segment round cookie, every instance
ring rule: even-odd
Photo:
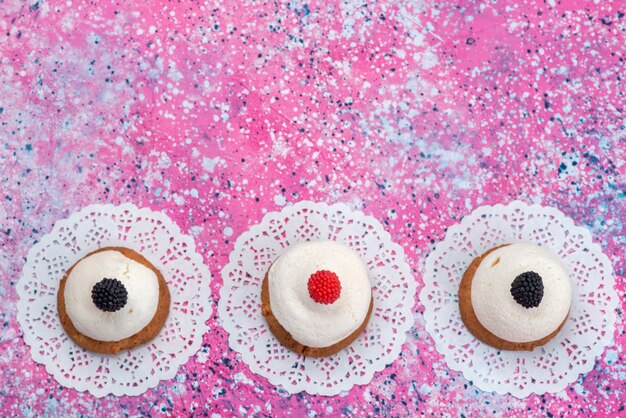
[[[329,241],[309,241],[292,246],[274,262],[266,274],[262,283],[261,300],[262,313],[266,320],[271,331],[282,345],[299,354],[314,357],[328,356],[336,353],[351,344],[361,333],[368,323],[373,307],[373,297],[366,267],[357,254],[344,245]]]
[[[557,335],[567,320],[571,302],[571,288],[565,271],[556,257],[546,250],[531,244],[511,244],[496,247],[474,259],[463,275],[459,289],[459,306],[462,320],[473,335],[485,343],[502,350],[529,351],[545,344]]]
[[[170,293],[163,275],[147,259],[131,249],[120,247],[106,247],[86,255],[73,265],[62,278],[57,296],[57,307],[62,326],[73,341],[87,350],[104,354],[114,354],[147,343],[157,335],[165,324],[170,309]],[[108,278],[107,268],[118,273],[122,267],[121,281],[116,278]],[[124,301],[111,301],[111,295],[127,295]],[[134,281],[129,272],[137,274]],[[111,261],[113,265],[107,265],[107,261]]]
[[[269,296],[267,273],[262,284],[262,292],[261,296],[262,302],[262,313],[266,320],[272,333],[282,345],[299,354],[312,357],[322,357],[334,354],[349,346],[361,333],[365,328],[369,320],[373,307],[373,297],[370,303],[366,318],[362,323],[352,334],[340,341],[332,345],[325,347],[309,347],[298,342],[291,335],[280,323],[275,317],[272,312]]]

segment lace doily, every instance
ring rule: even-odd
[[[163,214],[129,204],[119,206],[105,205],[91,205],[56,223],[52,231],[30,250],[17,289],[19,297],[18,308],[18,319],[34,360],[45,365],[46,369],[60,384],[101,397],[107,395],[138,395],[155,386],[162,380],[173,378],[179,366],[185,363],[201,346],[203,335],[208,329],[205,323],[211,315],[210,274],[190,237],[182,234],[178,226]],[[68,268],[84,255],[97,249],[110,246],[122,246],[139,252],[161,271],[167,282],[171,296],[170,312],[164,327],[155,339],[145,345],[114,355],[102,355],[87,351],[74,343],[63,330],[57,312],[57,293],[61,279]]]
[[[445,358],[449,367],[462,373],[482,390],[509,393],[521,399],[533,393],[559,392],[577,379],[578,375],[592,369],[596,358],[611,341],[614,333],[618,297],[614,289],[613,270],[609,259],[593,241],[589,232],[585,228],[575,226],[574,222],[557,209],[515,201],[507,206],[500,205],[480,207],[456,225],[449,228],[444,240],[437,245],[426,261],[424,277],[425,285],[420,295],[420,301],[425,307],[425,327],[434,340],[437,349]],[[516,242],[531,242],[549,249],[559,257],[570,275],[573,291],[571,311],[564,327],[549,343],[530,352],[500,351],[477,340],[467,329],[461,319],[458,306],[458,289],[463,273],[472,260],[489,249],[502,244]]]
[[[242,358],[254,372],[267,378],[272,384],[281,386],[290,393],[305,391],[312,394],[333,395],[349,390],[354,384],[367,384],[373,375],[395,360],[405,340],[405,334],[413,322],[412,308],[415,301],[415,284],[401,247],[391,241],[390,236],[378,221],[359,212],[355,212],[343,204],[329,205],[305,201],[286,208],[279,213],[269,213],[256,225],[239,237],[231,254],[229,263],[222,270],[223,284],[218,308],[224,327],[229,333],[230,346],[241,354]],[[332,240],[346,244],[358,253],[367,265],[374,298],[374,307],[370,320],[361,336],[347,348],[334,355],[323,358],[305,357],[294,353],[280,344],[271,333],[261,312],[261,283],[272,262],[288,247],[298,242],[322,239]]]

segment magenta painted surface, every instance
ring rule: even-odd
[[[623,308],[626,230],[626,115],[625,104],[626,6],[612,1],[461,2],[437,1],[366,2],[357,0],[277,3],[260,1],[192,2],[63,2],[6,0],[0,4],[0,296],[0,412],[8,416],[139,415],[295,415],[457,415],[550,416],[573,415],[626,416],[626,371]],[[589,229],[613,262],[622,299],[614,344],[599,358],[593,370],[559,394],[519,399],[479,391],[459,373],[449,370],[425,332],[419,303],[415,309],[415,323],[400,358],[363,387],[355,387],[347,395],[328,398],[302,394],[290,396],[252,373],[228,347],[227,336],[214,315],[201,352],[179,371],[178,376],[139,397],[100,398],[61,387],[31,360],[16,319],[16,286],[28,249],[53,227],[54,222],[89,204],[130,202],[165,212],[193,237],[216,279],[211,284],[214,296],[220,293],[219,273],[238,235],[269,212],[303,199],[345,203],[383,221],[394,240],[404,247],[420,290],[423,259],[448,227],[480,205],[521,200],[555,206]]]

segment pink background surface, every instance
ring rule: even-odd
[[[626,6],[612,1],[461,2],[460,6],[451,1],[343,2],[163,2],[5,1],[0,4],[0,311],[0,410],[3,415],[97,416],[184,415],[261,416],[291,413],[295,416],[387,414],[541,416],[626,416],[626,337],[623,332],[626,189],[626,114],[625,104]],[[130,202],[164,212],[194,238],[215,279],[210,285],[216,299],[221,285],[220,272],[238,235],[260,220],[265,213],[304,199],[347,204],[379,219],[404,250],[421,291],[423,260],[448,227],[480,205],[521,200],[555,206],[590,230],[613,263],[621,299],[615,342],[598,359],[593,370],[558,394],[519,399],[483,392],[445,364],[424,329],[421,304],[415,305],[415,322],[400,357],[366,385],[332,398],[300,394],[291,396],[252,372],[228,346],[227,336],[214,315],[202,350],[179,370],[177,377],[138,397],[102,398],[61,387],[31,358],[16,319],[16,286],[29,248],[60,219],[89,204]]]

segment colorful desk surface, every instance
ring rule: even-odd
[[[70,416],[210,415],[266,416],[379,415],[550,416],[586,415],[626,416],[626,337],[623,330],[626,191],[626,6],[610,1],[400,1],[396,2],[254,1],[111,2],[7,0],[0,3],[0,265],[1,271],[0,412],[8,416]],[[300,200],[344,202],[382,221],[394,240],[404,247],[420,291],[424,258],[451,225],[480,205],[510,202],[515,199],[555,206],[589,229],[613,263],[621,301],[615,339],[589,373],[560,393],[523,399],[481,392],[460,374],[448,368],[425,331],[421,305],[415,301],[415,322],[400,357],[366,385],[338,397],[291,395],[253,374],[228,347],[227,335],[214,314],[202,350],[171,379],[139,397],[103,398],[61,387],[30,356],[16,318],[16,285],[29,248],[51,229],[55,221],[93,202],[130,202],[164,212],[194,238],[215,279],[211,285],[216,303],[221,285],[220,272],[239,234],[260,220],[265,213]]]

